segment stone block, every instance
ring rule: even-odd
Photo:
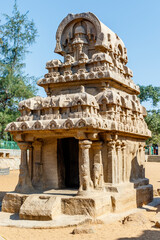
[[[58,197],[46,195],[30,195],[23,204],[20,209],[19,215],[20,217],[20,219],[31,220],[52,220],[53,218],[61,213],[61,209],[60,198]]]
[[[7,158],[11,157],[10,156],[10,153],[6,153],[5,156]]]
[[[21,194],[15,193],[7,193],[4,197],[2,203],[2,211],[4,212],[15,213],[19,213],[20,208],[21,206],[24,202],[28,196],[28,195]]]
[[[4,157],[4,153],[2,152],[0,152],[0,157],[4,158],[2,157]]]
[[[156,221],[155,226],[155,227],[160,228],[160,221]]]
[[[94,233],[94,229],[91,227],[84,226],[82,227],[78,227],[74,229],[73,228],[72,234],[89,234]]]
[[[151,202],[152,202],[153,198],[153,186],[149,184],[147,185],[141,186],[136,189],[137,195],[136,199],[137,203],[137,207],[142,207],[143,204],[147,204]]]
[[[102,197],[84,198],[85,197],[67,198],[63,198],[61,203],[62,211],[63,214],[72,215],[89,215],[93,217],[99,216],[104,214],[108,212],[110,212],[111,206],[110,196],[102,196]]]
[[[112,207],[112,212],[116,212],[118,213],[130,210],[130,209],[135,208],[137,207],[136,202],[136,193],[135,189],[131,189],[129,190],[125,190],[122,192],[116,193],[112,193],[111,197]]]
[[[157,193],[159,197],[160,195],[160,189],[157,189]]]

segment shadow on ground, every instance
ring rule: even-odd
[[[2,202],[3,198],[7,192],[10,192],[8,191],[0,191],[0,202]]]
[[[10,218],[12,220],[20,220],[19,215],[20,214],[15,213],[11,215]]]
[[[160,240],[160,230],[157,229],[157,231],[153,230],[144,230],[142,234],[143,235],[137,236],[139,237],[124,238],[119,238],[116,240]],[[133,230],[134,232],[134,229]]]

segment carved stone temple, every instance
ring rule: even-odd
[[[133,73],[126,65],[128,61],[126,48],[122,40],[106,26],[93,14],[89,12],[78,14],[69,14],[60,24],[57,31],[55,52],[61,55],[64,60],[52,60],[45,63],[48,73],[36,83],[45,89],[47,97],[35,97],[19,102],[19,109],[21,115],[16,121],[7,125],[6,130],[11,133],[21,149],[21,160],[19,180],[14,193],[7,193],[3,201],[2,211],[19,212],[21,219],[47,219],[44,209],[48,209],[52,212],[48,219],[52,219],[57,214],[54,209],[58,209],[58,213],[73,215],[88,213],[92,216],[97,216],[108,212],[123,211],[130,208],[137,207],[152,201],[153,195],[153,189],[145,175],[144,163],[145,159],[145,140],[151,136],[144,119],[146,111],[138,99],[139,87],[135,85],[132,79]],[[37,214],[37,204],[40,208]]]

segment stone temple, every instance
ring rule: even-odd
[[[6,128],[13,136],[21,150],[21,161],[19,179],[15,192],[6,194],[3,201],[2,210],[10,212],[19,212],[21,219],[52,219],[57,213],[70,215],[85,214],[96,216],[110,212],[123,211],[130,208],[137,207],[152,201],[153,195],[153,189],[145,175],[144,163],[145,159],[145,140],[151,136],[144,119],[146,111],[138,99],[139,87],[135,85],[132,79],[133,73],[126,65],[128,61],[126,48],[122,40],[106,26],[93,14],[89,12],[78,14],[69,14],[60,24],[57,31],[55,53],[62,55],[65,61],[53,60],[46,62],[48,73],[36,83],[45,89],[47,97],[35,97],[19,102],[19,109],[21,115],[16,121],[9,124]]]

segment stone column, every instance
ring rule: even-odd
[[[93,142],[92,144],[94,155],[93,172],[93,178],[94,188],[97,189],[103,189],[104,187],[104,181],[103,170],[102,157],[101,153],[102,143],[100,142]]]
[[[80,186],[78,194],[83,195],[83,194],[87,194],[89,191],[93,189],[93,183],[90,176],[90,164],[89,153],[89,149],[91,146],[92,142],[87,140],[81,140],[83,141],[79,141],[80,150],[79,159],[79,168],[80,182]]]
[[[131,177],[132,167],[133,154],[131,150],[129,148],[129,144],[126,145],[128,145],[126,149],[127,161],[127,181],[131,182],[130,181]]]
[[[107,145],[108,155],[108,180],[109,183],[115,183],[116,175],[115,170],[116,166],[115,162],[116,158],[116,156],[115,141],[109,141]]]
[[[117,168],[116,174],[117,173],[116,179],[116,183],[121,183],[122,181],[122,161],[121,148],[120,141],[117,141],[116,146],[116,150],[117,160],[116,165],[118,165],[114,167],[118,167]]]
[[[35,188],[35,189],[42,190],[43,188],[43,171],[42,154],[42,142],[38,141],[35,141],[32,145],[34,149],[33,152],[34,165],[33,168],[33,176],[32,183]]]
[[[18,145],[21,150],[21,160],[20,169],[19,180],[17,185],[15,191],[21,193],[29,193],[33,191],[34,190],[32,185],[31,180],[29,176],[29,173],[27,161],[27,150],[29,147],[29,143],[25,142],[19,142]]]
[[[145,160],[145,145],[143,142],[140,149],[141,154],[139,155],[141,156],[140,161],[141,175],[140,177],[143,178],[145,178],[145,164],[144,166]]]
[[[122,151],[122,181],[125,182],[127,181],[127,166],[126,151],[126,145],[123,141],[122,144],[122,149],[121,147]]]
[[[32,181],[33,175],[33,148],[31,144],[29,147],[29,158],[28,165],[29,171],[29,175]]]

